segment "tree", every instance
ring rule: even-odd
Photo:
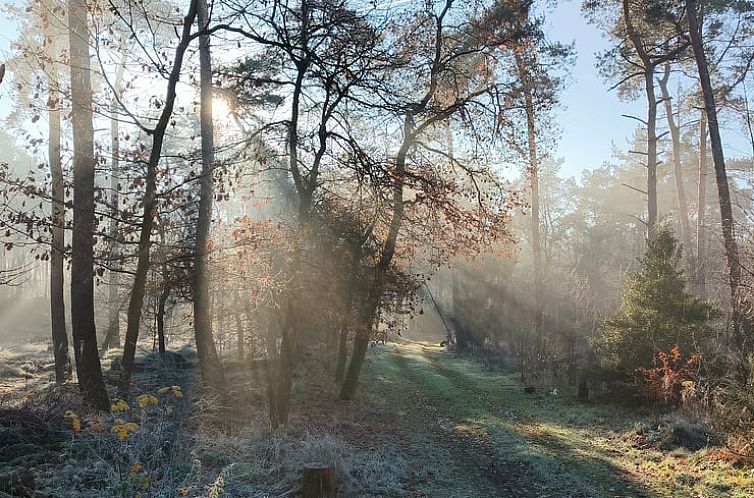
[[[546,116],[557,103],[557,94],[562,85],[559,73],[573,60],[570,47],[546,41],[544,33],[538,27],[538,19],[530,23],[537,28],[512,49],[520,91],[519,101],[510,107],[523,109],[526,133],[526,145],[519,144],[516,131],[520,128],[512,122],[508,124],[509,142],[524,160],[530,193],[530,220],[528,232],[532,255],[532,268],[534,275],[534,300],[531,336],[521,342],[526,346],[521,350],[522,380],[526,377],[528,369],[539,370],[542,362],[547,361],[547,356],[544,351],[545,341],[544,282],[547,270],[543,257],[543,218],[541,207],[540,180],[540,166],[547,154],[540,151],[546,150],[545,143],[549,137]]]
[[[108,286],[108,327],[106,336],[102,348],[106,349],[112,347],[120,347],[121,340],[120,335],[120,308],[121,304],[119,292],[119,267],[120,251],[118,237],[118,218],[120,201],[119,186],[120,164],[120,126],[118,113],[119,105],[122,97],[124,74],[128,55],[123,37],[120,44],[121,59],[116,72],[115,80],[113,84],[110,107],[111,117],[111,158],[110,181],[111,195],[110,199],[111,209],[111,217],[109,231],[110,245],[109,256],[112,266],[109,277]]]
[[[168,78],[165,101],[155,127],[146,131],[152,136],[152,145],[147,163],[142,218],[139,232],[137,266],[128,306],[127,327],[123,354],[121,391],[127,391],[134,366],[135,351],[138,339],[147,278],[150,262],[151,239],[155,212],[157,205],[157,168],[161,158],[166,132],[170,122],[177,94],[176,90],[180,77],[186,51],[193,37],[191,30],[197,14],[196,0],[192,0],[189,10],[182,22],[181,36],[177,45]]]
[[[596,342],[596,346],[610,366],[629,374],[639,367],[650,367],[655,356],[662,351],[670,351],[674,346],[687,353],[698,352],[704,340],[711,336],[712,331],[708,324],[709,320],[719,314],[710,302],[701,300],[686,292],[687,277],[679,266],[682,251],[671,230],[666,225],[659,225],[654,238],[647,241],[647,248],[638,270],[630,275],[620,308],[617,313],[606,318],[603,323],[604,333]]]
[[[680,223],[680,237],[688,262],[687,266],[692,276],[692,280],[696,281],[695,270],[690,231],[691,233],[687,200],[685,190],[682,166],[680,129],[675,117],[673,106],[673,100],[668,89],[668,83],[671,71],[671,64],[667,61],[664,66],[664,71],[662,77],[658,79],[665,111],[665,115],[671,138],[673,171],[675,182]]]
[[[641,35],[637,29],[632,18],[634,14],[630,0],[622,0],[623,13],[627,36],[631,43],[636,54],[641,62],[644,80],[647,103],[647,118],[645,123],[647,130],[647,146],[646,155],[648,208],[647,213],[647,230],[649,238],[653,237],[658,212],[657,199],[657,136],[656,131],[657,109],[657,101],[654,86],[654,75],[656,63],[651,57],[645,46]]]
[[[65,94],[60,88],[66,85],[61,82],[60,66],[67,51],[67,25],[64,20],[65,8],[60,2],[49,0],[40,0],[31,3],[25,10],[13,9],[23,27],[23,34],[14,45],[16,56],[8,60],[9,67],[14,69],[18,82],[13,88],[15,93],[12,123],[19,128],[27,112],[32,111],[32,123],[46,113],[48,120],[47,155],[51,181],[48,189],[37,187],[32,180],[27,185],[29,198],[38,193],[50,206],[49,213],[27,210],[26,214],[36,223],[27,223],[26,234],[30,240],[49,244],[49,252],[38,257],[49,262],[50,320],[56,383],[63,383],[71,376],[71,366],[65,320],[64,279],[65,240],[65,183],[62,164],[61,110]],[[39,97],[44,90],[48,96],[45,102]],[[34,233],[34,224],[39,229],[39,233]]]
[[[107,392],[103,381],[97,343],[94,309],[94,236],[96,223],[95,212],[95,172],[94,139],[89,45],[88,6],[84,0],[69,0],[68,9],[73,137],[74,153],[73,161],[74,169],[73,229],[71,271],[74,276],[71,282],[71,310],[74,348],[79,386],[86,400],[98,409],[107,410],[110,406]]]
[[[55,364],[56,382],[62,383],[71,375],[71,368],[68,349],[68,340],[65,323],[64,280],[65,225],[64,180],[61,159],[61,120],[60,109],[61,97],[58,72],[55,66],[55,59],[52,55],[47,71],[48,76],[49,136],[48,154],[51,173],[51,196],[52,204],[51,223],[52,237],[50,259],[50,295],[52,339]]]
[[[538,344],[542,341],[540,336],[543,332],[543,273],[542,262],[539,180],[539,163],[538,159],[536,126],[537,112],[534,105],[534,98],[529,66],[534,65],[525,63],[522,53],[525,49],[516,48],[514,52],[515,60],[524,96],[524,104],[526,115],[528,151],[528,174],[530,179],[531,199],[531,245],[533,257],[535,306],[534,305],[533,336]],[[525,376],[526,367],[521,370],[522,377]],[[522,359],[527,353],[522,352]],[[529,57],[534,57],[531,53]],[[536,59],[532,62],[536,64]]]
[[[716,99],[709,72],[709,66],[702,36],[702,24],[699,19],[699,7],[695,0],[685,0],[688,22],[688,34],[696,62],[708,128],[719,201],[724,245],[728,268],[728,277],[732,314],[732,339],[737,346],[747,351],[754,349],[754,340],[750,336],[753,328],[743,322],[739,291],[741,283],[741,268],[728,180],[718,119]]]
[[[625,96],[634,97],[633,79],[642,78],[647,104],[647,119],[630,116],[646,126],[646,151],[635,151],[646,158],[647,233],[651,239],[658,217],[657,182],[658,149],[657,122],[658,101],[655,90],[655,73],[657,67],[676,59],[684,53],[688,45],[675,28],[680,21],[681,15],[668,5],[648,0],[618,0],[604,2],[593,0],[586,0],[583,7],[593,16],[594,22],[605,23],[602,13],[612,24],[604,27],[617,41],[617,45],[600,57],[600,69],[604,75],[620,80],[613,88],[621,88]]]
[[[707,296],[706,277],[707,279],[706,258],[707,238],[706,231],[707,185],[708,181],[707,146],[707,130],[706,113],[703,109],[700,111],[699,134],[698,171],[697,208],[696,243],[696,267],[695,271],[700,297],[706,300]]]
[[[196,342],[203,380],[213,387],[222,389],[225,383],[223,371],[213,338],[209,287],[208,254],[210,242],[209,235],[212,217],[214,154],[214,140],[212,107],[212,73],[210,47],[210,35],[206,33],[209,26],[209,15],[206,0],[196,0],[196,20],[200,34],[199,42],[201,102],[200,113],[202,167],[200,181],[200,194],[194,253],[193,300],[194,306],[194,322]]]
[[[353,94],[374,71],[374,67],[381,61],[375,48],[379,38],[369,19],[369,10],[360,12],[345,1],[319,2],[304,0],[300,2],[277,1],[254,6],[258,22],[241,31],[242,36],[264,47],[269,60],[278,61],[277,73],[272,77],[262,74],[265,63],[249,59],[238,68],[240,75],[236,90],[239,95],[245,94],[244,86],[251,82],[255,93],[260,94],[259,86],[266,81],[271,82],[290,102],[289,119],[284,122],[286,167],[292,181],[297,203],[297,224],[290,229],[295,233],[294,253],[289,256],[293,264],[280,266],[289,276],[288,290],[278,316],[271,321],[281,336],[278,353],[274,359],[276,366],[268,377],[268,396],[271,407],[270,413],[273,426],[284,424],[287,420],[292,384],[292,369],[297,366],[300,351],[305,345],[302,338],[307,329],[321,325],[325,314],[322,309],[314,310],[316,324],[308,323],[306,309],[310,304],[310,295],[317,292],[318,284],[310,278],[314,271],[307,269],[312,262],[318,260],[323,241],[315,232],[321,229],[337,238],[338,227],[323,221],[323,213],[317,211],[326,201],[322,198],[323,172],[350,168],[348,163],[358,151],[358,146],[345,124],[353,118],[346,115],[347,105],[358,105]],[[341,355],[336,370],[343,371],[346,355]],[[340,343],[345,349],[347,332],[343,329]],[[345,300],[356,299],[351,292]]]
[[[387,69],[386,85],[377,89],[376,102],[386,102],[379,107],[390,114],[401,134],[394,153],[384,161],[389,182],[383,187],[387,214],[383,232],[379,237],[373,265],[370,269],[366,294],[358,311],[360,327],[355,337],[351,356],[340,392],[340,399],[353,400],[370,339],[376,326],[381,303],[393,279],[401,279],[400,269],[393,268],[394,259],[398,251],[401,228],[405,229],[407,209],[426,208],[449,212],[449,219],[443,228],[449,232],[465,223],[483,223],[457,204],[453,193],[433,188],[432,178],[435,173],[434,160],[424,158],[433,155],[444,163],[449,159],[449,153],[427,143],[435,130],[447,130],[447,121],[451,119],[463,120],[467,113],[474,115],[476,122],[469,131],[473,143],[481,145],[484,141],[479,132],[492,115],[496,124],[501,111],[499,98],[509,86],[495,71],[497,50],[510,46],[524,36],[528,26],[522,26],[518,19],[528,19],[529,2],[496,3],[477,18],[460,21],[456,16],[463,16],[463,2],[445,1],[427,3],[416,12],[415,24],[395,28],[408,30],[405,42],[394,48],[393,60],[401,62]],[[481,194],[477,176],[484,176],[482,157],[472,156],[479,162],[472,166],[454,155],[447,181],[455,188],[464,189],[450,179],[456,173],[456,182],[469,185],[477,194],[476,214],[482,217],[492,216]],[[415,197],[427,203],[407,200],[404,196],[409,187],[421,193]],[[485,131],[493,143],[500,131],[498,123]],[[457,25],[469,27],[456,32]],[[449,143],[443,136],[442,142],[446,147]],[[484,178],[493,186],[495,180]]]

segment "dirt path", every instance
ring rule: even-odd
[[[419,380],[406,364],[406,358],[399,353],[393,358],[405,379],[409,381],[405,394],[416,401],[412,414],[413,422],[409,427],[414,428],[419,425],[431,435],[432,442],[446,451],[450,458],[445,464],[445,476],[466,486],[464,495],[470,498],[475,497],[505,496],[510,498],[540,496],[538,487],[534,484],[521,462],[513,461],[501,461],[489,437],[469,431],[459,430],[460,423],[445,412],[442,407],[423,391]],[[444,491],[435,489],[431,496],[438,496]],[[412,483],[414,488],[422,489],[421,483]],[[414,455],[415,458],[426,458],[428,455]],[[457,496],[452,493],[446,496]],[[416,491],[420,496],[422,491]]]

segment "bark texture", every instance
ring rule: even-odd
[[[110,409],[108,395],[103,381],[97,343],[94,309],[94,234],[96,226],[94,193],[95,187],[95,171],[94,140],[88,21],[88,8],[85,0],[69,0],[68,9],[72,113],[74,157],[73,161],[74,169],[73,229],[71,271],[71,309],[74,349],[79,386],[85,399],[96,408],[104,410]]]
[[[195,338],[203,380],[213,388],[223,389],[225,382],[223,370],[213,338],[209,281],[209,236],[211,220],[213,196],[214,143],[212,106],[212,73],[210,47],[210,36],[202,33],[199,37],[200,80],[201,99],[200,116],[202,168],[200,182],[200,195],[194,254],[193,297]],[[206,0],[197,0],[197,21],[200,32],[209,26],[209,16]]]
[[[52,341],[55,366],[55,379],[58,384],[64,383],[71,375],[71,367],[65,319],[64,278],[65,224],[64,181],[61,159],[61,125],[59,75],[52,54],[48,53],[51,61],[46,69],[48,84],[49,143],[48,152],[51,175],[51,195],[52,199],[51,218],[52,240],[50,258],[50,304]]]
[[[698,18],[698,9],[696,0],[686,0],[687,13],[689,24],[689,34],[699,76],[707,121],[721,215],[722,232],[728,268],[728,281],[730,290],[732,325],[732,342],[744,351],[749,351],[753,348],[749,325],[743,327],[739,291],[741,281],[741,268],[729,187],[719,126],[715,96],[711,81],[707,59],[701,33],[701,28]]]

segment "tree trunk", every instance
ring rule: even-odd
[[[471,348],[472,344],[468,331],[464,326],[464,316],[462,299],[459,278],[460,267],[456,267],[451,270],[452,280],[451,286],[452,292],[452,319],[455,335],[456,351],[461,354],[468,352]]]
[[[347,400],[352,400],[355,395],[361,370],[373,329],[379,304],[384,286],[384,281],[396,250],[397,241],[404,214],[405,207],[403,198],[404,180],[408,152],[413,144],[414,136],[414,117],[410,114],[404,118],[403,142],[396,156],[396,165],[392,204],[393,211],[386,240],[381,251],[380,259],[376,266],[369,294],[364,305],[364,313],[362,323],[364,328],[355,336],[353,350],[344,381],[340,393],[340,399]]]
[[[52,340],[56,383],[63,384],[71,375],[71,367],[65,319],[64,284],[65,219],[64,188],[64,180],[61,162],[61,128],[59,76],[52,56],[48,68],[49,146],[48,150],[51,174],[51,195],[52,199],[51,220],[52,242],[50,256],[50,303]]]
[[[657,103],[654,85],[654,75],[655,67],[644,47],[640,36],[634,27],[632,21],[630,4],[629,0],[622,0],[623,12],[628,36],[643,65],[642,69],[644,74],[647,103],[647,119],[646,123],[647,133],[647,197],[648,201],[647,218],[647,234],[649,239],[653,237],[658,215],[657,192],[657,144],[656,127]]]
[[[110,242],[110,262],[111,268],[108,285],[108,330],[103,347],[103,351],[112,347],[120,347],[120,311],[119,282],[120,254],[118,240],[118,228],[119,206],[120,199],[118,185],[120,171],[119,162],[120,157],[119,136],[119,120],[117,114],[119,106],[119,99],[121,94],[127,54],[124,43],[121,43],[122,56],[113,86],[114,94],[111,101],[111,171],[110,175],[111,203],[111,217],[109,230]]]
[[[153,142],[147,167],[145,192],[143,202],[143,213],[138,248],[138,260],[128,310],[127,325],[122,364],[123,369],[120,390],[123,397],[127,395],[131,375],[133,371],[136,345],[138,338],[147,277],[150,261],[151,235],[156,207],[156,187],[157,167],[159,163],[166,130],[172,114],[176,96],[176,87],[179,80],[184,56],[191,39],[191,28],[196,17],[197,2],[193,0],[188,13],[184,19],[181,37],[175,53],[173,65],[169,78],[164,107],[153,133]]]
[[[158,352],[161,357],[165,356],[166,349],[165,328],[164,324],[165,322],[165,318],[166,304],[169,298],[171,291],[171,284],[165,280],[163,276],[163,286],[158,301],[158,306],[156,320],[157,324],[158,344]]]
[[[657,190],[657,144],[656,129],[657,105],[654,87],[654,68],[650,65],[646,72],[645,77],[646,90],[648,110],[647,127],[647,184],[648,206],[647,229],[648,237],[653,238],[658,215]]]
[[[197,348],[203,380],[212,387],[222,389],[225,383],[224,374],[213,337],[209,281],[209,235],[211,223],[213,192],[214,144],[212,106],[212,74],[209,35],[205,34],[199,37],[201,105],[200,110],[202,165],[200,184],[200,195],[194,256],[193,297],[195,335]],[[197,23],[199,30],[205,30],[209,24],[209,16],[206,0],[197,0]]]
[[[524,95],[526,112],[529,172],[531,193],[531,220],[532,252],[534,264],[534,287],[535,301],[533,323],[533,337],[537,342],[537,347],[534,352],[539,357],[543,347],[544,337],[543,288],[543,275],[540,226],[540,208],[538,158],[536,140],[536,120],[532,88],[525,61],[520,53],[516,50],[515,55],[516,63]]]
[[[95,185],[94,131],[93,127],[88,22],[87,24],[88,8],[84,0],[69,0],[68,11],[70,52],[72,116],[74,156],[74,208],[71,273],[71,308],[74,348],[79,386],[86,400],[96,408],[104,410],[109,409],[109,399],[103,380],[98,352],[94,311],[94,234],[96,226],[94,193]]]
[[[304,221],[309,221],[312,197],[310,187],[301,174],[298,163],[298,147],[299,141],[298,126],[300,115],[300,104],[303,88],[303,83],[310,64],[308,55],[304,55],[301,59],[293,60],[297,71],[292,94],[291,107],[291,114],[288,132],[288,139],[289,167],[299,198],[299,220]],[[306,52],[308,45],[309,14],[308,9],[310,3],[306,0],[301,0],[300,5],[301,11],[300,48],[302,52]]]
[[[670,64],[666,62],[663,76],[659,81],[668,127],[671,135],[673,168],[677,196],[680,227],[680,239],[683,245],[685,259],[693,280],[695,281],[695,268],[692,247],[688,205],[685,190],[681,158],[680,130],[674,118],[673,106],[670,94],[667,87],[670,73]]]
[[[728,266],[732,317],[732,342],[743,351],[750,351],[754,345],[750,339],[749,327],[742,327],[742,317],[739,299],[739,288],[741,280],[741,271],[738,248],[735,233],[735,227],[722,143],[720,133],[714,92],[710,78],[707,60],[701,35],[701,28],[698,22],[696,0],[686,0],[687,13],[691,43],[697,65],[707,119],[720,207],[723,238]]]
[[[235,322],[237,338],[237,342],[238,360],[243,362],[245,358],[245,337],[242,316],[240,297],[238,292],[236,289],[233,311]]]
[[[359,310],[360,297],[358,294],[358,285],[360,278],[360,268],[363,251],[363,245],[361,240],[351,242],[351,269],[350,271],[345,305],[343,313],[338,341],[338,345],[337,358],[335,372],[335,382],[340,385],[344,380],[346,365],[348,357],[348,344],[349,328],[351,325],[351,315],[354,309],[354,304]]]
[[[298,345],[295,339],[300,335],[291,331],[301,326],[302,322],[294,318],[298,304],[289,297],[287,316],[280,319],[283,324],[280,330],[282,334],[278,365],[273,377],[268,377],[268,392],[270,399],[270,420],[274,429],[287,423],[292,387],[292,370],[294,366],[293,357]],[[310,64],[307,54],[295,61],[296,72],[291,101],[291,112],[287,140],[289,159],[288,165],[299,199],[299,211],[298,216],[301,234],[306,235],[306,226],[310,219],[313,187],[302,175],[298,162],[298,149],[299,141],[298,126],[300,115],[300,107],[304,80]],[[301,24],[299,48],[305,53],[308,43],[309,1],[301,0],[300,5]],[[292,281],[289,288],[295,288],[300,276],[300,269],[298,263],[301,259],[301,255],[296,255],[291,269]]]
[[[698,286],[699,296],[703,299],[707,299],[706,280],[706,247],[707,243],[706,228],[706,192],[708,180],[707,149],[707,130],[706,113],[703,109],[700,114],[699,143],[698,189],[697,198],[697,218],[696,263],[696,279]]]
[[[338,385],[343,382],[347,357],[348,343],[348,327],[341,327],[338,342],[338,348],[335,375],[335,381]]]
[[[269,406],[269,415],[271,427],[276,429],[287,424],[292,388],[292,360],[293,352],[288,321],[278,320],[278,335],[282,337],[279,351],[274,351],[276,340],[271,331],[268,331],[266,372],[267,380],[267,390]],[[277,352],[277,358],[273,358],[271,352]],[[293,315],[289,311],[288,318]]]
[[[340,399],[345,400],[352,400],[356,393],[358,382],[370,340],[373,326],[373,321],[363,323],[363,328],[358,331],[354,339],[353,349],[344,380],[340,392]],[[370,315],[376,315],[374,310]],[[369,318],[365,316],[365,320]]]

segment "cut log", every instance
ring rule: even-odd
[[[302,494],[303,498],[336,498],[336,472],[334,466],[318,463],[305,464],[303,471],[303,481]]]

